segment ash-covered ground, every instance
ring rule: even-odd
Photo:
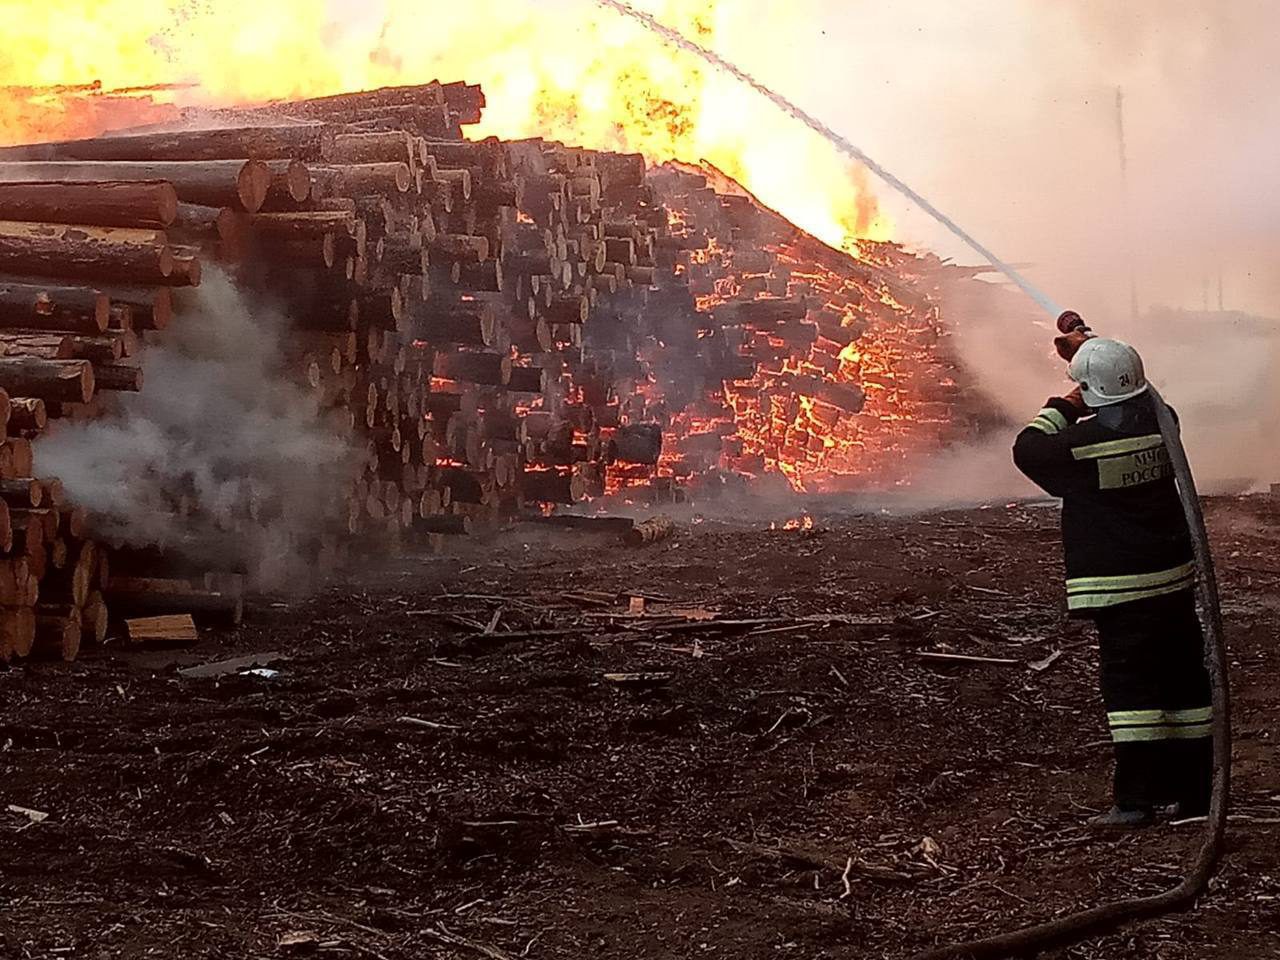
[[[1090,631],[1064,622],[1056,510],[1006,506],[905,516],[815,514],[812,530],[683,521],[672,541],[632,550],[603,537],[528,529],[447,557],[408,558],[308,600],[258,603],[247,627],[178,652],[103,650],[71,666],[24,664],[0,673],[0,956],[18,958],[511,957],[515,958],[904,957],[935,942],[1004,930],[1088,904],[1168,887],[1201,837],[1195,824],[1101,839],[1081,826],[1107,800],[1109,753]],[[1057,957],[1179,960],[1280,954],[1280,759],[1277,748],[1280,503],[1260,497],[1208,503],[1226,605],[1235,695],[1235,814],[1221,871],[1199,909],[1056,953]],[[276,674],[185,678],[180,669],[236,656],[267,664]],[[49,815],[39,823],[8,804]]]

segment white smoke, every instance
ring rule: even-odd
[[[319,421],[317,396],[302,389],[280,368],[282,339],[289,325],[282,315],[247,300],[222,272],[208,270],[201,287],[184,302],[160,345],[147,348],[143,357],[145,383],[141,393],[118,395],[106,415],[96,420],[58,422],[35,446],[38,475],[60,477],[73,501],[91,510],[97,535],[119,543],[177,549],[216,568],[238,568],[249,572],[260,586],[281,586],[305,561],[317,538],[333,526],[329,516],[355,461],[351,447]]]

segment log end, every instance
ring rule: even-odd
[[[156,185],[156,209],[159,226],[166,228],[172,225],[177,219],[179,200],[175,187],[170,183],[166,181]]]
[[[175,255],[173,270],[170,276],[170,282],[174,285],[183,285],[193,287],[199,287],[202,279],[202,266],[199,256]]]
[[[94,308],[92,322],[96,333],[103,333],[109,328],[111,313],[111,305],[110,298],[106,293],[96,292],[94,299]]]
[[[37,624],[35,612],[29,606],[19,608],[7,608],[0,612],[0,661],[5,661],[15,657],[22,658],[29,656],[33,648],[36,638]]]
[[[272,174],[270,167],[264,162],[257,160],[249,160],[242,167],[237,178],[237,191],[239,200],[244,211],[251,214],[259,212],[265,203],[271,186]]]
[[[172,248],[167,245],[164,245],[158,248],[157,255],[157,266],[159,274],[163,278],[169,278],[173,273],[175,269],[175,256]]]
[[[299,203],[305,202],[311,196],[311,174],[306,164],[299,160],[294,160],[289,163],[286,175],[286,182],[290,198]]]
[[[96,387],[96,381],[92,364],[84,361],[79,372],[81,403],[89,403],[93,397]]]

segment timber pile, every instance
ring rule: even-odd
[[[141,390],[142,370],[134,363],[143,334],[164,328],[172,317],[172,289],[200,283],[200,264],[193,250],[174,241],[167,231],[178,212],[180,192],[154,170],[41,170],[22,164],[0,163],[0,439],[0,661],[27,656],[74,660],[82,642],[102,642],[108,630],[106,552],[92,537],[88,515],[68,502],[58,479],[34,477],[33,444],[54,420],[94,417],[108,392]],[[199,171],[183,184],[222,180],[222,172]]]
[[[965,281],[982,300],[988,285],[972,282],[972,271],[946,265],[932,255],[916,256],[891,243],[859,242],[856,258],[828,247],[754,199],[741,186],[717,171],[672,164],[651,172],[650,182],[673,216],[672,233],[694,249],[682,253],[678,269],[686,277],[699,312],[710,319],[702,331],[720,337],[742,370],[700,409],[683,411],[667,440],[676,476],[694,478],[713,465],[736,474],[783,473],[796,489],[819,490],[887,487],[908,482],[918,456],[973,438],[995,414],[956,356],[940,311],[942,285]]]
[[[38,417],[92,415],[96,389],[141,389],[141,373],[128,360],[172,320],[174,287],[199,285],[202,263],[218,262],[246,288],[279,302],[295,325],[279,364],[314,398],[322,420],[363,454],[349,482],[334,493],[329,526],[291,545],[323,573],[357,550],[381,554],[407,543],[438,549],[450,538],[607,494],[656,503],[714,491],[738,476],[780,470],[797,486],[849,476],[896,482],[905,456],[973,429],[953,363],[945,354],[933,288],[949,268],[886,245],[867,245],[855,260],[808,237],[712,172],[647,167],[642,156],[601,153],[546,141],[464,140],[462,128],[479,121],[485,98],[475,85],[433,83],[240,109],[187,113],[182,129],[151,127],[101,138],[0,149],[0,271],[18,275],[0,282],[0,385],[10,390],[16,454],[39,432]],[[36,606],[16,565],[11,607],[36,614],[46,648],[72,652],[48,617],[98,603],[95,585],[122,614],[216,614],[236,623],[242,609],[243,571],[208,572],[207,557],[227,552],[193,538],[154,548],[126,548],[112,555],[118,577],[87,581],[92,598],[59,590]],[[27,505],[16,558],[41,536],[65,565],[91,546],[62,528],[67,509],[34,520]],[[253,495],[228,537],[287,507],[288,490]],[[31,485],[28,455],[3,476]],[[192,507],[174,490],[176,515]]]

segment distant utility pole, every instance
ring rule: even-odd
[[[1116,127],[1120,165],[1122,196],[1122,210],[1129,268],[1131,318],[1137,320],[1139,313],[1138,297],[1136,277],[1135,249],[1128,183],[1128,167],[1124,117],[1124,97],[1122,88],[1117,86],[1115,99],[1116,115]]]

